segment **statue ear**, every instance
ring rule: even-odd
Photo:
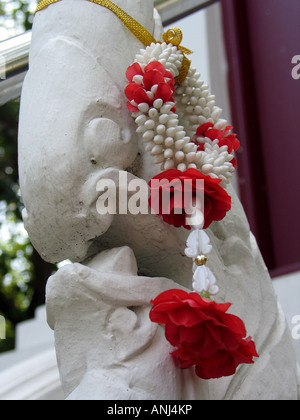
[[[87,124],[84,130],[83,145],[93,166],[103,169],[111,167],[121,169],[119,170],[125,169],[132,164],[135,159],[138,152],[138,141],[132,128],[131,120],[129,120],[127,125],[125,122],[122,126],[111,119],[107,118],[96,117]]]

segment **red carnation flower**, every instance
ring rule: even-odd
[[[127,105],[128,109],[132,112],[137,112],[138,108],[135,104],[146,103],[150,106],[153,106],[153,102],[157,99],[162,99],[164,103],[167,102],[175,102],[173,97],[175,89],[175,81],[171,72],[167,71],[165,67],[158,61],[155,61],[148,64],[143,71],[139,63],[135,63],[128,68],[126,74],[129,83],[125,90],[125,94],[128,100]],[[135,76],[141,76],[138,82],[136,82]],[[175,112],[176,108],[175,107],[171,110]],[[154,91],[153,90],[154,85],[156,87]],[[131,103],[134,101],[135,105]]]
[[[190,293],[180,290],[169,290],[159,295],[153,302],[153,306],[150,312],[150,318],[153,323],[165,324],[165,335],[170,344],[178,349],[171,354],[182,369],[189,368],[195,365],[196,375],[203,379],[210,379],[233,375],[240,364],[254,364],[253,358],[258,356],[255,345],[250,336],[246,338],[246,329],[242,320],[236,316],[226,313],[232,304],[219,304],[208,299],[202,298],[198,293]]]
[[[221,181],[220,179],[214,179],[206,175],[195,169],[189,169],[184,172],[175,169],[171,169],[161,173],[153,178],[150,182],[151,195],[149,199],[150,207],[154,210],[157,215],[161,215],[164,221],[169,224],[178,228],[183,227],[189,230],[192,228],[187,222],[187,218],[191,215],[187,213],[185,206],[185,194],[190,193],[193,201],[200,197],[204,197],[204,224],[203,229],[208,228],[213,221],[218,221],[222,220],[231,208],[231,198],[223,188],[219,185]],[[204,180],[204,191],[203,188],[203,183],[198,183],[197,180]],[[168,201],[168,206],[165,206],[166,201]]]
[[[228,153],[232,153],[232,151],[236,151],[240,148],[240,143],[238,139],[236,134],[229,133],[233,128],[232,126],[228,126],[223,130],[219,130],[214,128],[214,124],[209,122],[202,125],[198,127],[196,134],[197,139],[200,143],[198,147],[198,151],[204,150],[205,142],[201,142],[201,137],[206,137],[213,141],[217,139],[220,147],[224,146],[224,145],[228,146]]]

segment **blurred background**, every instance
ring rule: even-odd
[[[233,183],[245,209],[252,231],[256,237],[293,335],[295,347],[300,362],[300,192],[299,184],[300,152],[299,116],[300,104],[300,1],[294,0],[157,0],[156,5],[166,28],[175,24],[183,30],[184,38],[183,44],[194,51],[193,64],[201,73],[203,78],[217,98],[217,104],[223,108],[223,117],[232,122],[241,142],[241,147],[238,153],[238,173]],[[37,394],[49,399],[59,399],[58,378],[53,353],[43,358],[44,352],[53,346],[53,337],[46,324],[44,306],[46,281],[57,268],[44,262],[33,248],[23,225],[21,216],[22,204],[18,182],[17,145],[19,99],[22,83],[28,67],[28,55],[34,11],[38,2],[29,0],[0,0],[0,53],[15,60],[8,73],[4,75],[0,59],[0,316],[4,323],[5,331],[0,333],[0,374],[35,354],[42,364],[49,363],[53,385],[48,394]]]
[[[18,182],[17,140],[18,126],[19,98],[4,104],[0,107],[0,314],[6,318],[6,340],[0,340],[0,353],[15,348],[15,327],[21,322],[34,316],[36,308],[44,303],[45,285],[47,278],[54,268],[43,262],[31,245],[22,223],[21,213],[22,205]],[[0,0],[0,42],[31,30],[36,2],[28,0],[18,1]],[[7,99],[0,98],[0,104]]]

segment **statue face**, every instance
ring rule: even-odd
[[[111,12],[102,7],[83,1],[77,1],[78,7],[70,9],[69,2],[61,2],[40,13],[36,19],[34,28],[29,72],[24,83],[21,106],[19,137],[19,158],[21,190],[25,206],[24,221],[32,242],[43,258],[51,262],[58,262],[68,258],[78,261],[83,260],[92,241],[107,231],[113,220],[113,215],[99,216],[96,211],[97,192],[96,187],[98,180],[107,175],[106,169],[124,170],[132,164],[138,152],[138,142],[133,121],[126,107],[124,88],[126,81],[125,71],[133,59],[140,44]],[[142,2],[124,1],[133,10],[136,2],[141,13],[142,20],[152,22],[152,1]]]

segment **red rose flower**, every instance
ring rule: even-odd
[[[240,146],[240,143],[238,139],[236,134],[229,133],[233,127],[228,125],[224,130],[219,130],[214,128],[214,123],[206,123],[199,126],[196,133],[196,137],[199,143],[198,150],[204,150],[205,142],[201,142],[201,137],[206,137],[213,141],[217,139],[220,147],[224,146],[224,145],[228,146],[228,153],[230,154],[234,151],[238,150]]]
[[[125,94],[128,100],[127,105],[128,109],[132,112],[137,112],[138,108],[135,104],[146,103],[151,107],[156,99],[162,99],[164,103],[167,102],[175,102],[173,97],[175,89],[175,81],[171,72],[167,71],[165,67],[158,61],[155,61],[148,64],[143,71],[139,63],[135,63],[127,69],[126,75],[129,82],[125,90]],[[140,76],[138,82],[136,81],[135,76]],[[173,107],[174,113],[176,108]],[[135,105],[131,103],[134,101]],[[155,89],[153,89],[155,85]]]
[[[222,220],[231,208],[231,198],[223,188],[219,185],[221,181],[220,179],[214,179],[207,175],[202,174],[201,172],[195,169],[189,169],[184,172],[175,169],[171,169],[161,173],[153,178],[150,182],[151,194],[149,201],[150,207],[154,210],[157,215],[161,215],[166,223],[176,227],[183,227],[189,230],[192,228],[187,222],[187,217],[190,217],[185,208],[185,201],[186,193],[190,193],[193,200],[200,197],[204,197],[204,224],[203,229],[208,228],[213,221],[218,221]],[[203,183],[198,183],[197,180],[204,180],[204,191],[203,188]],[[168,206],[164,205],[168,199]]]
[[[240,364],[250,364],[254,363],[253,357],[259,357],[256,351],[255,344],[250,337],[246,338],[246,330],[243,321],[238,317],[227,312],[231,304],[219,304],[208,299],[202,298],[198,293],[190,293],[180,290],[169,290],[159,295],[153,302],[153,306],[150,312],[150,318],[153,323],[165,324],[165,335],[170,344],[178,349],[171,354],[182,369],[189,368],[195,366],[197,376],[203,379],[210,379],[233,375]]]

